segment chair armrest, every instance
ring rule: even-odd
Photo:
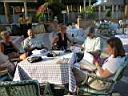
[[[95,77],[100,80],[112,83],[115,81],[105,78],[102,78],[97,76],[96,74],[92,73],[88,75],[91,77]]]
[[[109,79],[105,78],[98,77],[95,73],[87,73],[88,78],[91,77],[97,79],[95,80],[100,80],[105,82],[114,83],[114,81]],[[80,84],[84,85],[87,81],[87,79],[86,79]]]
[[[0,70],[0,76],[7,74],[8,74],[8,70],[6,69],[2,69],[4,70]]]
[[[12,62],[17,62],[21,61],[20,58],[14,58],[10,59],[11,62],[14,63]]]
[[[8,69],[2,69],[4,70],[0,70],[0,76],[7,75],[9,76],[10,80],[13,80],[13,77],[9,74]]]

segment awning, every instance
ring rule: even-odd
[[[95,6],[101,6],[105,5],[105,6],[118,5],[124,5],[124,1],[122,0],[98,0],[97,2],[92,5]]]

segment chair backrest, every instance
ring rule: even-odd
[[[117,71],[113,79],[113,81],[119,81],[123,76],[124,71],[128,64],[128,54],[125,58],[124,62]]]
[[[0,82],[0,96],[40,96],[39,85],[39,83],[37,81],[33,80],[28,80],[24,81],[14,81],[8,82],[10,81]]]

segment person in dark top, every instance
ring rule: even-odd
[[[19,57],[18,49],[16,47],[12,42],[10,39],[10,37],[9,32],[5,31],[3,31],[2,33],[1,31],[1,36],[3,40],[0,44],[0,51],[4,54],[8,56],[10,57],[8,58],[15,58]]]
[[[2,52],[6,55],[7,55],[12,52],[17,52],[17,51],[14,47],[12,43],[13,42],[8,42],[8,44],[4,43],[6,42],[1,42],[1,44],[4,48],[4,52]]]
[[[64,25],[60,25],[60,30],[56,37],[53,39],[52,45],[53,49],[66,50],[68,46],[68,40],[70,43],[69,37],[68,39],[67,35],[65,31],[66,31],[66,26]]]

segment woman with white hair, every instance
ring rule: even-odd
[[[18,58],[19,56],[18,51],[19,51],[10,39],[10,37],[9,32],[5,31],[2,31],[1,34],[1,36],[3,40],[0,44],[0,51],[4,54],[8,56],[10,57],[8,58]]]

